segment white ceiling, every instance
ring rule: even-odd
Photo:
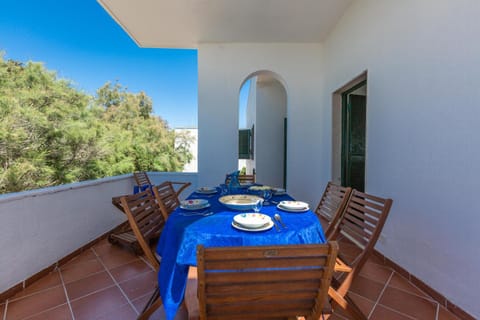
[[[258,42],[262,43],[283,42],[320,42],[324,40],[348,6],[353,0],[132,0],[97,0],[134,40],[140,47],[185,48],[196,48],[201,42]]]

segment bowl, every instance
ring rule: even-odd
[[[220,203],[229,208],[235,210],[251,210],[259,200],[263,200],[262,198],[252,195],[239,194],[235,195],[229,195],[220,197],[219,200]]]
[[[271,221],[271,218],[267,215],[259,213],[242,213],[234,216],[233,221],[234,219],[234,222],[243,227],[248,228],[253,228],[251,229],[259,228],[264,226]]]

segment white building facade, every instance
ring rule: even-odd
[[[480,115],[480,42],[475,40],[480,33],[480,4],[477,0],[395,1],[373,0],[341,1],[340,13],[335,11],[335,21],[321,40],[287,39],[258,40],[253,29],[250,36],[228,39],[202,38],[202,23],[192,28],[193,39],[189,39],[179,30],[177,36],[198,49],[198,185],[215,185],[225,177],[225,173],[238,166],[238,94],[244,81],[259,71],[269,71],[279,76],[286,92],[286,112],[288,120],[286,163],[287,169],[287,188],[294,197],[316,205],[327,182],[335,176],[333,169],[338,158],[335,147],[332,120],[336,111],[335,93],[361,74],[367,81],[365,190],[369,193],[394,199],[393,207],[376,249],[474,316],[480,317],[480,306],[477,302],[477,288],[480,283],[480,231],[480,205],[476,200],[480,162],[480,137],[477,126]],[[148,46],[156,31],[144,32],[133,25],[142,17],[142,5],[155,7],[152,1],[142,1],[138,13],[126,15],[127,1],[103,0],[102,4],[140,44]],[[150,46],[169,46],[159,29],[157,34],[158,42]],[[271,11],[277,13],[273,2],[269,1]],[[299,1],[289,5],[300,6],[305,2]],[[229,6],[223,3],[218,11]]]

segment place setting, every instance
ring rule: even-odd
[[[288,212],[299,213],[301,213],[306,212],[310,210],[309,205],[308,203],[300,201],[280,201],[277,205],[277,209]]]
[[[243,213],[233,216],[232,227],[239,230],[251,232],[256,232],[265,231],[271,229],[274,225],[274,223],[270,216],[260,213]]]
[[[217,188],[213,187],[201,187],[197,189],[196,189],[194,193],[192,193],[191,197],[196,198],[210,198],[216,196],[216,195],[218,192]]]
[[[180,202],[180,208],[184,210],[184,211],[179,212],[180,215],[187,216],[193,216],[198,215],[207,216],[213,214],[213,211],[209,211],[207,210],[210,206],[210,204],[208,200],[204,199],[187,199],[189,200],[184,200]]]

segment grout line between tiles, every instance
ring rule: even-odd
[[[60,269],[56,272],[58,272],[60,277],[61,281],[63,287],[67,302],[68,307],[70,311],[72,318],[72,320],[75,320],[75,318],[68,293],[66,289],[66,285],[64,280],[63,277],[61,270]]]
[[[395,274],[396,273],[393,269],[391,275],[386,283],[384,288],[379,296],[379,297],[368,317],[369,319],[373,313],[374,309],[376,308],[379,303],[380,300],[388,286],[388,285]],[[416,319],[409,315],[404,313],[401,311],[397,310],[385,305],[381,304],[381,306],[389,310],[408,318],[413,320],[417,320]],[[393,287],[391,287],[401,291],[402,291],[408,294],[412,294],[410,292]],[[413,294],[412,295],[422,298],[422,297]],[[436,303],[438,308],[438,302],[434,302]],[[431,302],[430,300],[426,299],[426,300]]]
[[[394,273],[396,272],[392,271],[383,288],[374,304],[374,305],[367,317],[369,319],[372,315],[375,309],[379,303],[380,300],[388,286],[388,285],[393,277]]]
[[[26,320],[31,319],[31,318],[43,313],[53,310],[57,308],[66,304],[68,303],[63,303],[65,304],[62,304],[55,306],[52,307],[41,311],[34,314],[32,314],[24,318],[22,318],[22,320]]]
[[[400,315],[409,319],[416,320],[418,320],[418,318],[415,318],[411,316],[401,312],[388,306],[381,304],[380,304],[382,307],[391,311]]]
[[[121,293],[127,301],[129,305],[133,308],[134,312],[138,315],[139,314],[135,307],[126,294],[119,284],[105,265],[98,255],[96,251],[92,248],[93,252],[100,262],[105,269],[107,273],[111,278],[114,283],[115,286],[119,289]]]
[[[156,290],[152,290],[152,291],[136,298],[137,299],[133,299],[132,304],[133,302],[134,301],[140,300],[148,296],[149,297],[151,297],[153,293]],[[137,310],[137,313],[140,313],[141,311],[142,310]]]
[[[76,301],[87,297],[91,295],[96,294],[107,289],[109,289],[117,286],[114,284],[107,286],[100,289],[96,290],[84,295],[71,300],[71,302],[75,302]]]
[[[395,286],[392,286],[392,288],[409,294],[426,300],[430,302],[440,304],[428,294],[409,280],[400,274],[396,272],[392,269],[389,270],[391,270],[396,273],[397,273],[399,277],[400,277],[407,282],[412,286],[421,292],[423,295],[417,294],[419,293],[409,291]]]
[[[70,284],[76,282],[82,281],[92,276],[97,275],[101,273],[105,272],[105,270],[101,270],[101,271],[90,273],[78,279],[72,280],[74,281],[65,282],[65,284]],[[103,264],[102,265],[103,267]]]

